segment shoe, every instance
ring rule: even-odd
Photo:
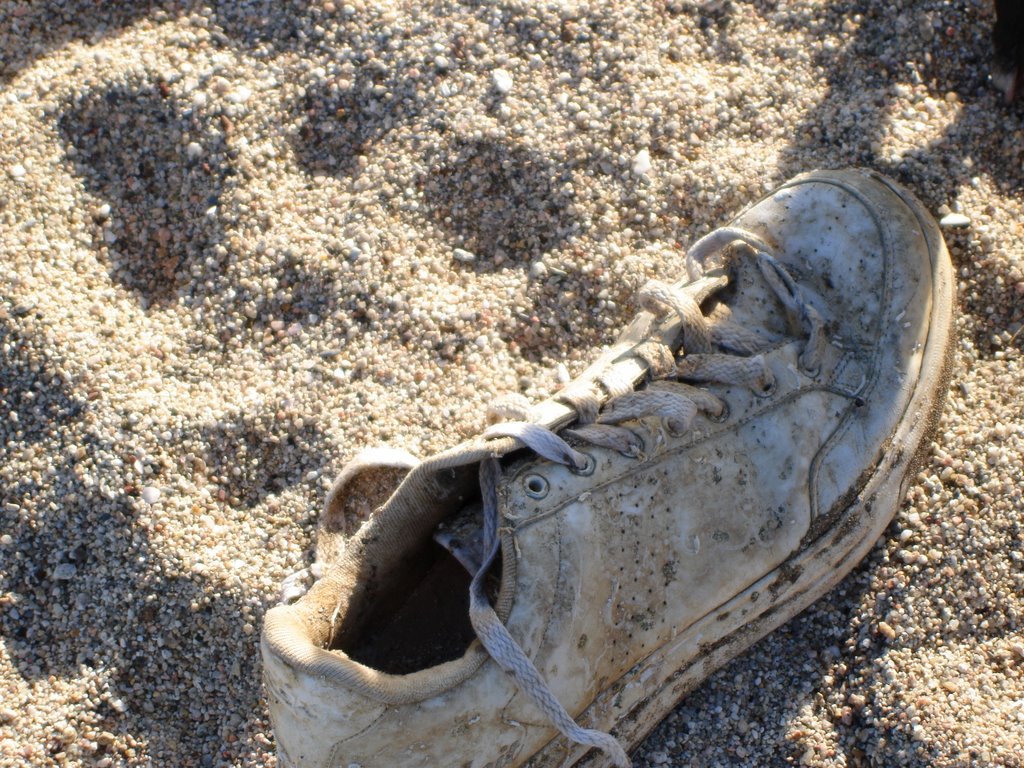
[[[691,247],[679,283],[650,283],[639,296],[643,309],[614,345],[552,399],[536,404],[504,402],[493,423],[475,439],[420,462],[405,454],[365,453],[345,470],[329,497],[317,546],[320,578],[298,602],[269,610],[262,635],[265,683],[282,766],[567,766],[587,757],[589,764],[629,765],[626,754],[703,678],[833,588],[874,545],[902,500],[923,439],[937,420],[948,379],[954,285],[949,258],[935,221],[907,191],[871,171],[809,173],[791,181]]]

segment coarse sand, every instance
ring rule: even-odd
[[[942,219],[959,281],[956,363],[943,420],[908,500],[866,561],[826,598],[708,679],[656,729],[634,757],[637,766],[1020,766],[1024,760],[1024,368],[1024,106],[1006,106],[987,83],[992,9],[988,0],[675,0],[578,3],[291,1],[128,2],[0,0],[0,766],[273,766],[273,741],[260,682],[259,629],[284,577],[308,564],[319,506],[334,474],[359,447],[389,443],[425,456],[479,430],[488,400],[507,391],[542,399],[579,371],[634,313],[633,293],[648,277],[678,278],[681,248],[793,174],[818,167],[868,166],[895,177]]]

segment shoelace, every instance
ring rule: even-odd
[[[623,381],[611,370],[562,391],[558,398],[575,409],[578,415],[575,428],[563,430],[564,436],[642,459],[643,439],[624,423],[648,417],[659,416],[665,430],[673,436],[686,433],[699,410],[716,419],[725,415],[726,404],[714,395],[691,384],[666,380],[670,377],[743,386],[765,395],[774,391],[775,381],[762,355],[756,352],[771,341],[729,322],[708,323],[699,306],[709,293],[726,285],[725,276],[702,295],[653,280],[640,291],[641,305],[657,314],[673,311],[682,319],[682,357],[676,361],[676,351],[650,339],[634,351],[647,362],[653,382],[636,391],[632,381]],[[560,703],[526,653],[506,628],[489,602],[484,580],[500,549],[498,496],[501,468],[495,456],[479,465],[483,513],[483,560],[470,585],[470,620],[479,640],[495,662],[514,679],[519,688],[569,741],[603,750],[618,768],[629,768],[631,763],[622,746],[610,733],[580,727]],[[742,230],[729,228],[717,230],[694,244],[687,254],[687,270],[692,282],[703,276],[705,260],[732,245],[738,253],[754,259],[761,275],[781,303],[791,323],[807,338],[798,363],[809,373],[818,371],[826,342],[823,319],[803,295],[798,285],[760,239]],[[506,401],[493,410],[503,420],[484,431],[483,440],[510,436],[540,456],[578,471],[587,468],[590,459],[550,428],[528,421],[528,404]],[[606,390],[608,398],[602,409],[603,396],[597,385]]]

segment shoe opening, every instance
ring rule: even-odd
[[[351,659],[374,670],[389,674],[410,674],[463,657],[476,636],[469,618],[469,591],[471,581],[481,559],[474,542],[481,536],[482,520],[479,503],[471,503],[439,523],[433,535],[403,557],[397,566],[379,570],[372,594],[363,605],[348,606],[360,619],[348,631],[335,636],[330,648],[342,651]],[[488,576],[488,592],[496,596],[500,586],[501,566],[499,561]]]

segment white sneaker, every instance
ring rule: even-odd
[[[359,458],[331,493],[318,547],[324,576],[297,602],[268,612],[262,642],[266,685],[282,765],[307,767],[572,765],[595,747],[593,764],[628,765],[626,754],[699,681],[832,588],[870,550],[902,500],[916,453],[941,409],[951,348],[953,281],[948,254],[935,222],[909,193],[874,172],[842,171],[801,175],[691,247],[680,282],[649,284],[640,295],[645,308],[608,352],[553,399],[511,411],[476,439],[419,463],[408,457]],[[361,505],[375,512],[342,544],[343,517]]]

